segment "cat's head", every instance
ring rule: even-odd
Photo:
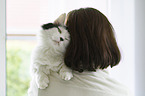
[[[65,51],[65,49],[67,46],[69,42],[70,38],[70,36],[68,32],[66,27],[64,25],[66,15],[65,13],[61,15],[53,22],[55,23],[49,23],[42,25],[43,30],[41,32],[41,36],[40,34],[41,38],[41,42],[44,46],[48,46],[58,51],[63,52]]]

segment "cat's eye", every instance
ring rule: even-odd
[[[62,33],[59,27],[57,27],[60,34]]]
[[[67,38],[64,39],[69,40]]]

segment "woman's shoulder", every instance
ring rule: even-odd
[[[78,71],[73,71],[73,73],[74,77],[70,80],[69,81],[65,81],[58,77],[60,76],[55,73],[51,75],[52,82],[56,82],[54,83],[61,86],[65,86],[76,89],[88,90],[89,92],[89,90],[95,92],[99,92],[103,94],[104,92],[108,94],[113,94],[108,96],[132,96],[127,94],[129,94],[128,88],[116,80],[114,78],[110,77],[108,69],[104,69],[104,70],[99,69],[97,70],[95,71],[97,72],[93,72],[85,71],[81,73],[77,72]]]
[[[53,72],[50,76],[50,83],[48,87],[44,90],[39,90],[38,93],[39,95],[37,96],[48,96],[48,95],[45,94],[49,94],[49,96],[55,96],[57,95],[62,96],[131,96],[133,95],[129,95],[129,91],[128,91],[127,87],[126,87],[109,76],[109,74],[108,70],[98,70],[95,72],[88,72],[86,71],[82,73],[77,72],[73,71],[74,77],[70,80],[68,81],[62,80],[56,72]]]
[[[116,94],[115,96],[133,96],[130,93],[130,92],[129,88],[120,82],[118,81],[114,78],[110,76],[112,74],[110,74],[108,69],[97,69],[96,72],[90,72],[86,71],[83,73],[74,72],[76,73],[73,75],[77,75],[75,77],[81,78],[82,81],[85,81],[85,84],[91,85],[88,87],[90,88],[96,89],[102,92],[110,93],[114,96],[114,95],[112,94]]]

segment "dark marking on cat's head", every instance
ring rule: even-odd
[[[43,29],[43,30],[47,30],[55,27],[57,28],[59,33],[61,34],[62,33],[59,27],[60,26],[66,29],[66,30],[69,29],[65,26],[63,26],[51,23],[46,23],[48,24],[45,24],[41,26]]]
[[[58,27],[58,25],[54,25],[53,23],[48,23],[43,25],[42,26],[43,30],[47,30],[54,27]]]

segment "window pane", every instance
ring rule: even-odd
[[[29,70],[30,62],[30,55],[32,50],[36,43],[35,41],[31,40],[7,40],[7,96],[26,96],[29,85],[30,79],[30,74]]]

